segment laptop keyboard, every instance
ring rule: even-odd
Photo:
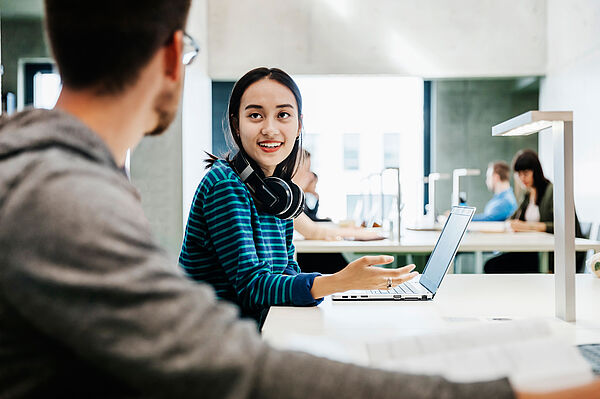
[[[418,294],[423,293],[423,289],[417,286],[411,282],[406,282],[387,290],[373,290],[367,291],[371,294]]]
[[[596,375],[600,375],[600,344],[587,344],[583,345],[579,345],[578,347],[583,357],[587,359],[592,366],[592,370]]]

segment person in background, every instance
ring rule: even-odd
[[[486,176],[486,184],[489,190],[494,193],[493,197],[486,205],[483,213],[474,214],[472,221],[503,221],[507,219],[514,213],[517,208],[517,202],[513,191],[510,185],[510,167],[505,161],[496,161],[488,165]]]
[[[326,398],[448,398],[552,398],[567,394],[584,399],[598,392],[600,382],[544,396],[513,391],[507,379],[467,384],[454,383],[437,376],[410,375],[345,364],[297,352],[276,350],[259,337],[254,322],[239,320],[236,307],[216,300],[213,289],[206,284],[195,284],[179,274],[153,236],[138,193],[123,172],[128,147],[134,149],[144,136],[162,134],[176,115],[181,92],[185,65],[190,63],[198,49],[183,30],[191,0],[104,0],[100,3],[76,0],[45,0],[45,20],[49,41],[64,84],[55,110],[25,110],[0,121],[0,398],[263,398],[267,399]]]
[[[347,239],[363,241],[384,239],[381,235],[374,231],[362,228],[354,227],[340,227],[330,224],[316,222],[313,218],[308,215],[305,207],[305,211],[294,220],[294,229],[306,239],[311,240],[325,240],[329,241]],[[311,154],[307,151],[303,149],[303,155],[299,161],[297,172],[292,179],[305,193],[309,190],[314,190],[312,183],[316,183],[315,176],[311,169]],[[319,195],[315,193],[317,200]]]
[[[296,184],[304,191],[305,197],[304,213],[313,221],[317,222],[320,221],[332,221],[328,218],[323,219],[318,217],[319,199],[319,195],[316,191],[316,186],[318,181],[318,177],[311,169],[311,155],[309,151],[303,149],[303,157],[292,180]]]
[[[179,259],[180,266],[189,277],[197,281],[211,284],[219,297],[238,304],[244,316],[254,318],[261,325],[271,305],[313,306],[318,304],[324,296],[352,289],[387,289],[389,277],[396,285],[415,277],[414,265],[391,269],[371,266],[393,262],[392,256],[378,256],[364,257],[351,263],[335,274],[325,277],[317,273],[303,273],[294,259],[295,251],[292,241],[294,224],[293,218],[302,213],[302,190],[290,180],[301,162],[302,102],[299,88],[288,74],[278,68],[256,68],[243,75],[233,87],[228,106],[229,134],[238,148],[231,158],[219,159],[213,156],[208,162],[210,169],[200,182],[194,198]],[[272,194],[267,195],[264,187],[270,187]],[[279,206],[290,203],[288,208]]]
[[[519,180],[526,190],[525,194],[518,208],[510,218],[510,227],[515,232],[541,232],[554,233],[553,218],[554,214],[553,203],[553,185],[544,175],[540,161],[535,151],[527,149],[518,152],[513,161],[513,169]],[[539,273],[539,254],[535,252],[512,252],[502,254],[488,260],[484,267],[486,273]],[[585,253],[577,253],[577,259],[578,271],[582,268]],[[575,225],[576,237],[582,237],[580,224],[575,214]],[[554,264],[551,258],[550,267]]]
[[[322,223],[332,219],[321,219],[317,218],[318,202],[318,195],[316,191],[316,175],[311,170],[311,153],[303,149],[303,155],[299,163],[297,171],[292,180],[305,192],[306,200],[306,205],[303,212],[294,219],[294,229],[306,240],[323,240],[330,241],[346,239],[359,240],[376,240],[384,238],[376,232],[360,228],[342,228],[330,223]],[[297,253],[297,261],[301,269],[306,272],[317,272],[327,274],[332,274],[341,270],[347,265],[347,261],[342,253]],[[309,207],[312,198],[314,205]]]

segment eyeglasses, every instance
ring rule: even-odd
[[[200,48],[193,38],[185,32],[183,32],[183,52],[182,63],[187,66],[191,64],[198,54],[199,54]]]

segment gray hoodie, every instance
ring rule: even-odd
[[[297,398],[508,398],[513,396],[507,380],[474,384],[452,384],[439,377],[410,376],[368,369],[321,359],[300,353],[274,350],[262,341],[253,323],[239,320],[235,307],[217,301],[210,287],[189,281],[179,275],[156,244],[142,210],[138,193],[115,163],[107,147],[97,135],[75,118],[59,111],[30,110],[0,121],[0,397],[112,397]]]

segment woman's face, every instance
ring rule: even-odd
[[[239,134],[244,150],[261,168],[266,176],[271,176],[278,164],[288,157],[292,150],[296,139],[299,135],[301,126],[295,98],[292,92],[284,85],[274,80],[265,78],[254,83],[247,88],[241,98],[239,113]]]
[[[517,173],[518,177],[521,182],[525,187],[529,189],[533,187],[534,183],[533,175],[533,171],[531,170],[523,170],[518,172]]]

